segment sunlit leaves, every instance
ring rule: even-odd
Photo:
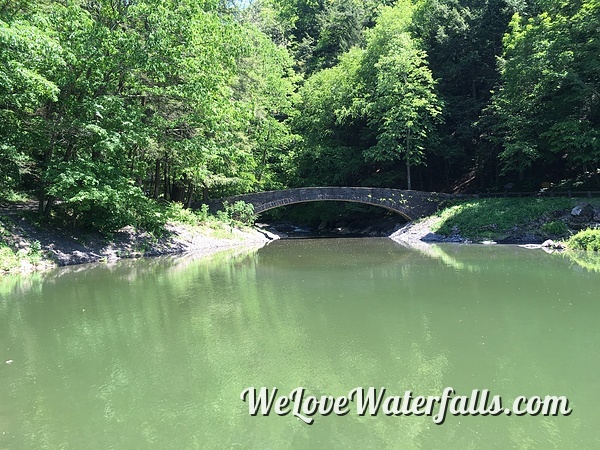
[[[503,85],[494,100],[504,131],[506,143],[501,155],[506,170],[521,170],[539,160],[549,162],[560,159],[572,167],[585,167],[589,163],[597,162],[600,154],[599,138],[600,114],[600,44],[598,38],[598,27],[600,23],[600,3],[594,0],[571,5],[548,2],[548,10],[530,19],[515,15],[511,23],[511,31],[504,39],[505,51],[502,66]]]

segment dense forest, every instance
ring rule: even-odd
[[[209,197],[287,187],[324,185],[379,186],[464,192],[503,189],[537,190],[541,185],[572,189],[600,187],[600,0],[569,1],[547,0],[261,0],[239,2],[222,0],[0,0],[0,198],[24,194],[38,200],[40,213],[84,226],[144,225],[160,201],[176,201],[187,205]]]

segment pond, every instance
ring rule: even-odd
[[[58,269],[42,275],[0,280],[0,448],[470,448],[600,448],[598,379],[600,375],[600,274],[584,270],[563,257],[515,247],[439,245],[410,250],[388,239],[315,239],[278,241],[260,249],[222,253],[206,258],[161,258]],[[249,415],[249,403],[239,397],[247,387],[277,389],[277,395],[285,395],[302,386],[308,396],[347,396],[355,387],[386,389],[387,395],[440,396],[447,387],[469,397],[474,389],[487,389],[507,406],[520,396],[566,396],[572,413],[568,416],[448,415],[442,425],[435,424],[431,415],[359,415],[352,403],[347,415],[315,415],[311,426],[291,414]]]

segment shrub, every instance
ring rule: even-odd
[[[144,196],[140,188],[124,182],[113,186],[93,186],[78,190],[71,197],[63,197],[63,201],[55,207],[56,219],[76,227],[87,228],[105,233],[109,233],[129,225],[152,232],[160,230],[164,224],[164,217],[155,201]]]
[[[595,251],[600,251],[600,229],[588,229],[579,232],[570,238],[567,244],[569,248],[578,250]]]
[[[13,272],[21,267],[22,263],[26,261],[34,265],[38,264],[42,259],[42,251],[40,241],[32,241],[29,250],[22,249],[18,251],[5,244],[0,242],[0,275],[3,273]]]
[[[541,228],[542,232],[550,236],[565,236],[568,232],[568,227],[564,222],[560,221],[551,221],[553,222],[544,223]]]
[[[191,225],[197,225],[199,221],[198,217],[192,210],[184,208],[182,203],[177,202],[173,202],[168,204],[166,208],[165,214],[167,219],[171,221]]]
[[[15,268],[19,266],[20,261],[17,255],[10,247],[0,244],[0,274],[3,272],[8,272]]]
[[[230,205],[226,200],[223,204],[223,210],[217,212],[217,217],[221,220],[250,226],[254,224],[256,217],[254,213],[254,207],[252,204],[241,201],[237,201]]]
[[[168,206],[165,213],[167,220],[169,220],[190,225],[197,225],[208,220],[208,205],[204,204],[200,210],[185,209],[182,204],[178,202],[172,202]]]

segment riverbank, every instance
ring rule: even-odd
[[[46,270],[54,267],[106,261],[107,262],[125,258],[135,258],[182,254],[188,253],[201,256],[236,247],[251,246],[262,246],[279,237],[275,234],[255,227],[232,226],[222,222],[213,222],[196,225],[173,222],[166,223],[164,233],[158,237],[150,233],[137,230],[129,225],[108,236],[101,234],[72,229],[38,226],[22,215],[0,215],[0,275],[10,273],[27,273]]]
[[[600,201],[593,199],[586,201],[564,198],[523,198],[521,199],[475,199],[457,202],[446,206],[434,215],[406,225],[390,235],[393,240],[406,244],[447,242],[469,244],[473,243],[494,244],[512,244],[538,246],[549,240],[558,241],[565,241],[571,236],[585,229],[600,228]]]
[[[167,222],[160,236],[128,226],[108,235],[83,231],[66,227],[38,225],[32,213],[13,208],[0,215],[0,273],[24,273],[43,270],[53,267],[122,259],[191,253],[200,256],[235,247],[264,245],[272,240],[285,237],[288,231],[266,225],[259,227],[232,226],[222,221],[213,220],[199,221],[182,213],[173,215],[182,219]],[[300,237],[310,237],[326,231],[329,237],[356,235],[370,236],[385,235],[397,242],[410,246],[449,242],[453,243],[514,244],[536,247],[549,240],[566,242],[569,237],[582,230],[600,228],[600,200],[591,198],[589,202],[565,198],[544,199],[536,198],[518,199],[475,199],[453,203],[445,206],[435,215],[404,225],[396,223],[396,217],[375,218],[371,221],[344,219],[348,222],[328,224],[296,233]],[[551,244],[552,248],[563,246]]]

